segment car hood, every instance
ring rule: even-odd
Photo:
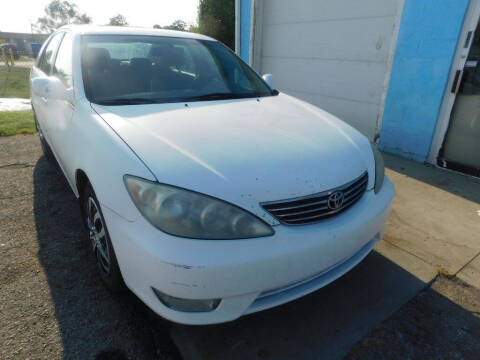
[[[201,192],[236,204],[251,211],[272,224],[278,224],[259,206],[259,202],[279,200],[308,195],[337,187],[357,178],[365,171],[369,172],[369,189],[374,185],[374,160],[367,138],[337,118],[311,105],[285,94],[263,98],[168,104],[155,104],[128,106],[103,106],[92,104],[94,109],[131,148],[152,172],[159,182]]]

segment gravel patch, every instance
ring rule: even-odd
[[[111,295],[97,278],[97,269],[81,221],[77,201],[57,166],[48,162],[42,155],[37,136],[14,136],[0,139],[0,340],[0,359],[175,359],[179,356],[168,335],[169,324],[151,316],[142,303],[129,292],[118,296]]]

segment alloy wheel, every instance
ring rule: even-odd
[[[87,203],[87,224],[89,233],[89,237],[91,241],[93,250],[95,253],[100,267],[106,274],[110,274],[110,266],[111,262],[110,255],[110,249],[106,236],[105,226],[99,210],[95,201],[92,197],[89,197]]]

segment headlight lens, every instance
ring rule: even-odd
[[[383,157],[380,152],[374,144],[372,144],[372,149],[375,161],[375,181],[374,192],[377,193],[379,192],[383,184],[384,180],[384,162]]]
[[[150,181],[125,174],[124,179],[126,187],[137,208],[150,223],[159,229],[169,234],[181,237],[203,239],[238,239],[259,237],[272,235],[274,231],[270,226],[252,214],[233,205],[217,199],[191,191]]]

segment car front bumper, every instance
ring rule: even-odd
[[[134,222],[129,222],[103,205],[103,211],[125,283],[144,303],[161,316],[175,322],[187,324],[207,324],[231,321],[241,316],[285,303],[317,290],[341,276],[356,265],[371,251],[375,244],[383,235],[385,222],[390,211],[394,190],[391,181],[385,176],[385,181],[378,194],[368,190],[357,203],[342,214],[315,224],[300,226],[274,226],[275,234],[269,237],[240,240],[197,240],[180,238],[168,235],[155,228],[142,218]],[[186,299],[222,299],[217,309],[207,312],[183,312],[174,310],[164,305],[153,292],[152,287],[174,297]]]

